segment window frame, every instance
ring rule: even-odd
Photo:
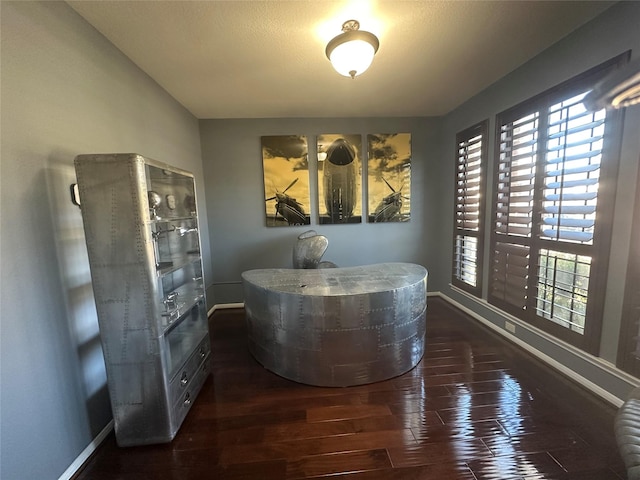
[[[477,297],[481,297],[482,293],[483,281],[485,222],[485,217],[487,190],[487,166],[489,139],[489,120],[486,119],[459,132],[456,136],[456,146],[454,166],[454,177],[455,181],[453,197],[454,205],[453,222],[451,284]],[[468,142],[479,136],[481,137],[479,175],[479,198],[477,210],[478,219],[477,224],[477,230],[459,227],[460,203],[459,171],[461,164],[466,171],[467,160],[461,161],[461,144]],[[475,259],[476,277],[476,286],[464,281],[459,274],[458,265],[462,262],[458,250],[458,239],[459,235],[476,238],[476,255]],[[467,193],[465,189],[465,198]]]
[[[622,111],[607,111],[600,165],[593,240],[591,245],[562,242],[542,238],[538,231],[542,216],[547,144],[549,139],[548,122],[550,107],[573,97],[591,88],[608,73],[628,61],[631,52],[625,52],[587,71],[498,114],[495,122],[494,161],[492,176],[493,184],[491,206],[488,302],[554,336],[590,353],[597,353],[599,349],[610,248],[613,230],[612,226],[622,131]],[[528,235],[521,237],[497,233],[500,174],[501,154],[501,134],[503,127],[535,113],[538,123],[534,130],[537,136],[533,143],[537,147],[531,156],[535,157],[533,182],[530,190],[533,194]],[[537,314],[538,282],[538,259],[540,250],[550,250],[591,257],[591,261],[585,318],[584,334],[573,331]],[[524,265],[526,285],[522,291],[525,305],[519,308],[494,295],[499,285],[494,273],[503,257],[498,257],[498,244],[509,245],[520,245],[529,249],[526,257],[523,250],[516,255]],[[505,270],[503,283],[507,284],[507,274]]]
[[[640,291],[638,287],[640,283],[640,240],[640,169],[638,169],[636,187],[636,192],[631,225],[631,241],[629,249],[628,262],[620,332],[619,336],[616,366],[635,377],[640,379]],[[640,165],[640,157],[638,160]]]

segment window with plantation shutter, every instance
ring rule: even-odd
[[[454,202],[455,206],[452,284],[464,289],[478,296],[481,294],[483,238],[484,230],[483,214],[485,206],[485,191],[486,161],[488,121],[484,121],[459,133],[456,138],[456,182]]]
[[[585,350],[595,352],[599,340],[606,268],[610,238],[620,135],[618,112],[588,111],[581,101],[595,83],[624,59],[623,55],[497,116],[496,158],[494,173],[489,298],[491,303]]]

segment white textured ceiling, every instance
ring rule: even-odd
[[[609,7],[613,2],[585,1],[415,1],[405,0],[351,1],[314,0],[205,1],[68,1],[69,5],[198,118],[357,117],[424,116],[445,114]],[[324,54],[326,43],[340,32],[342,23],[351,18],[359,19],[362,29],[377,34],[381,45],[370,69],[354,80],[337,75]]]

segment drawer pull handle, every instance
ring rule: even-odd
[[[188,376],[186,372],[183,372],[180,382],[181,386],[185,386],[188,384],[189,380]]]
[[[200,347],[199,352],[200,357],[203,358],[205,357],[205,352],[203,347]]]
[[[186,393],[185,398],[183,404],[186,408],[187,407],[191,404],[191,400],[190,395],[189,393]]]

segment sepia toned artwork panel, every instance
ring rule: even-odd
[[[320,224],[331,224],[362,223],[361,162],[362,140],[361,135],[353,134],[324,134],[317,137],[318,167],[318,211]]]
[[[275,226],[309,225],[310,221],[310,206],[308,152],[307,136],[293,135],[286,136],[262,136],[261,140],[264,180],[266,226]]]
[[[367,172],[368,182],[368,221],[373,223],[386,222],[406,222],[410,220],[411,206],[411,133],[399,133],[395,134],[367,134],[368,156]]]

